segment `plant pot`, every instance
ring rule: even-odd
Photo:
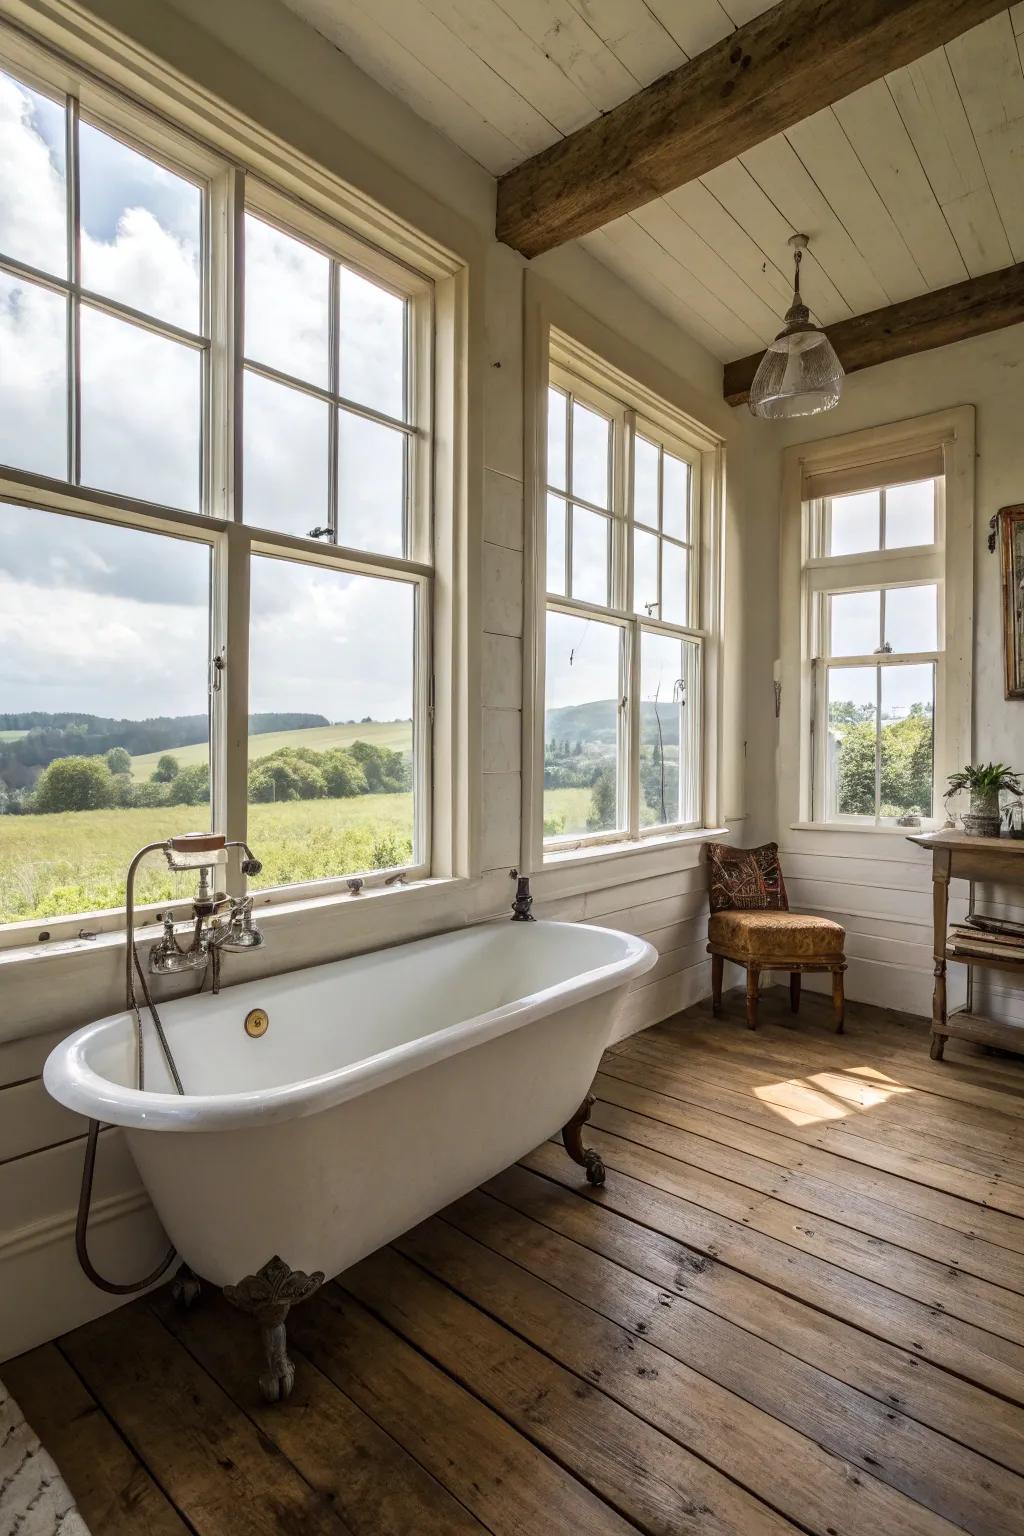
[[[962,819],[964,830],[967,835],[983,837],[999,837],[1001,828],[1001,820],[998,790],[971,793],[970,812],[964,814]]]

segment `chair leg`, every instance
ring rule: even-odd
[[[724,968],[724,957],[719,954],[712,954],[711,965],[712,995],[712,1010],[714,1016],[718,1016],[721,1010]]]
[[[799,1012],[801,993],[801,974],[798,970],[790,973],[790,1004],[792,1013],[796,1014]]]
[[[836,1021],[836,1033],[841,1034],[845,1032],[845,1010],[844,977],[842,970],[837,970],[832,972],[832,998]]]
[[[746,974],[746,1011],[748,1028],[756,1031],[758,1024],[759,968],[748,966]]]

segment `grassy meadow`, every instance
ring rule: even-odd
[[[545,823],[555,822],[559,830],[552,829],[548,835],[570,835],[587,832],[586,821],[592,809],[593,793],[589,787],[545,788],[543,799],[543,814]]]
[[[0,922],[85,913],[123,906],[125,870],[133,854],[146,843],[184,832],[209,829],[210,815],[207,806],[179,806],[147,809],[81,811],[44,815],[0,816]],[[250,885],[255,888],[333,877],[368,868],[374,843],[393,837],[401,843],[412,837],[413,799],[411,792],[254,805],[249,808],[249,841],[265,868]],[[145,903],[190,896],[195,876],[173,875],[156,855],[142,864],[137,885],[138,901]],[[317,735],[317,731],[281,733],[290,737]]]
[[[332,748],[345,748],[357,740],[409,754],[412,748],[412,727],[409,721],[392,722],[370,722],[359,724],[340,724],[256,734],[249,738],[249,757],[251,761],[286,747],[305,748],[322,751]],[[183,768],[208,761],[208,744],[204,743],[164,749]],[[161,751],[135,756],[132,760],[132,776],[138,781],[148,781],[165,752]]]

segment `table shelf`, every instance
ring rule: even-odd
[[[997,957],[957,953],[947,946],[945,953],[946,960],[975,967],[1013,972],[1024,973],[1024,957],[1018,958],[1007,956],[1004,960]]]

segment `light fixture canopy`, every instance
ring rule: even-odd
[[[784,327],[769,346],[756,371],[749,393],[749,408],[758,418],[781,419],[817,414],[835,408],[841,396],[844,370],[825,332],[811,323],[809,311],[802,300],[800,290],[800,263],[809,242],[806,235],[794,234],[788,242],[794,253],[794,289],[792,305],[786,313]]]

